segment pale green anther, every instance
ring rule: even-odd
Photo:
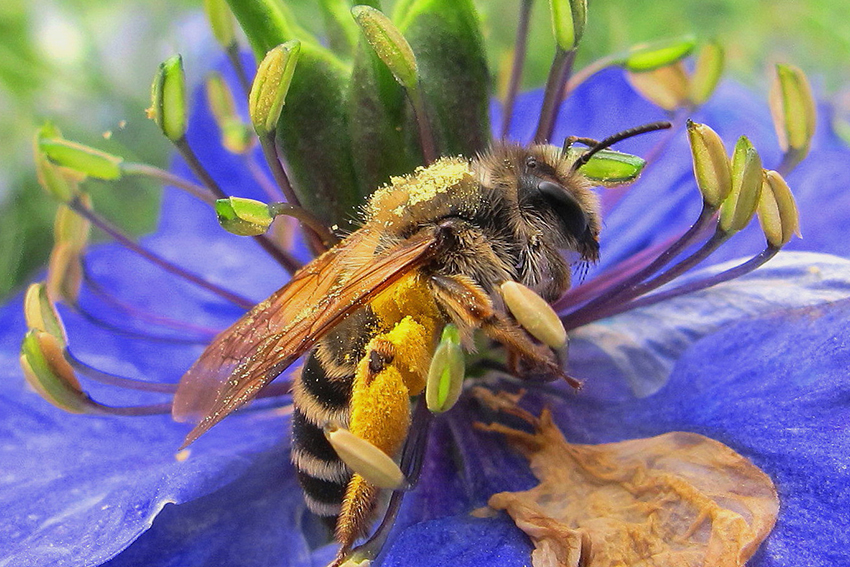
[[[87,246],[91,223],[86,219],[66,206],[60,206],[57,210],[53,227],[54,241],[68,243],[78,250],[82,250]],[[83,205],[89,208],[91,207],[91,200],[88,194],[81,192],[78,198]]]
[[[227,231],[240,236],[256,236],[266,232],[274,219],[274,215],[270,212],[269,207],[266,203],[250,199],[235,197],[217,200],[215,204],[216,215],[221,226]]]
[[[634,46],[625,57],[621,60],[620,64],[631,72],[642,72],[649,71],[678,62],[692,53],[696,45],[696,39],[692,36],[683,37]]]
[[[792,193],[784,179],[777,171],[769,170],[764,173],[764,183],[758,206],[758,213],[760,224],[769,244],[776,248],[782,247],[795,235],[800,236],[799,219],[799,213]]]
[[[233,118],[224,122],[221,126],[222,132],[222,145],[230,152],[236,154],[244,154],[252,148],[255,140],[253,129],[245,123],[237,118]]]
[[[253,126],[258,135],[264,136],[274,131],[277,125],[300,53],[301,43],[297,40],[292,40],[279,45],[267,52],[263,60],[260,64],[249,95],[249,112]]]
[[[779,63],[776,67],[776,76],[772,85],[769,100],[772,115],[774,124],[781,148],[786,152],[790,150],[797,152],[796,161],[803,159],[808,152],[810,142],[815,132],[816,120],[816,107],[808,80],[802,70],[794,66]]]
[[[758,205],[763,181],[763,173],[761,160],[758,153],[747,138],[742,136],[736,144],[733,154],[731,170],[732,178],[732,188],[730,194],[722,204],[720,210],[720,227],[726,234],[733,234],[747,226],[755,213]]]
[[[567,340],[567,334],[562,322],[557,314],[545,299],[529,288],[517,282],[509,280],[501,284],[500,290],[506,306],[517,321],[528,333],[550,347],[558,349],[563,347]]]
[[[352,470],[361,476],[370,483],[380,488],[391,489],[406,488],[408,483],[403,473],[391,457],[369,441],[358,436],[346,429],[339,427],[327,427],[324,432],[326,438],[342,461]]]
[[[415,56],[409,44],[398,29],[387,16],[378,10],[369,6],[361,5],[352,8],[351,12],[356,22],[360,27],[366,40],[400,84],[409,91],[414,91],[418,89],[418,68]]]
[[[232,119],[237,116],[235,103],[233,95],[230,89],[221,74],[217,72],[212,72],[207,77],[205,83],[205,90],[210,109],[217,124],[221,127],[224,122]]]
[[[59,314],[49,296],[44,283],[34,283],[29,286],[24,297],[24,307],[25,321],[28,328],[43,332],[54,336],[64,348],[67,343],[67,335]]]
[[[242,122],[237,113],[235,102],[232,92],[220,73],[214,72],[207,77],[205,84],[205,90],[212,114],[221,132],[223,146],[232,153],[243,154],[251,148],[253,132],[249,126]]]
[[[81,173],[89,177],[106,180],[113,180],[121,178],[123,173],[121,167],[124,158],[100,151],[94,148],[60,138],[40,138],[38,142],[39,150],[54,163]]]
[[[61,168],[50,161],[41,148],[41,140],[52,138],[61,138],[61,131],[52,124],[46,123],[35,134],[33,153],[37,178],[39,183],[46,192],[61,202],[67,202],[78,193],[78,183],[86,176],[65,168]]]
[[[187,127],[186,88],[185,77],[181,55],[176,55],[161,63],[159,69],[152,85],[152,105],[148,110],[148,117],[158,125],[165,136],[172,142],[178,142],[184,137]]]
[[[81,179],[76,179],[70,174],[70,170],[61,168],[50,161],[44,154],[37,151],[35,156],[36,174],[40,185],[44,188],[46,192],[59,201],[64,203],[70,201],[78,192],[78,184]]]
[[[460,344],[460,335],[456,326],[448,324],[443,331],[440,343],[435,351],[430,364],[425,390],[426,404],[429,410],[434,413],[441,413],[447,411],[453,407],[461,394],[465,373],[465,358],[463,350]]]
[[[732,188],[730,163],[724,145],[718,134],[707,125],[688,121],[687,128],[693,162],[694,175],[706,205],[715,209],[725,200]]]
[[[87,395],[82,391],[71,367],[64,358],[62,344],[52,335],[32,328],[27,333],[22,342],[20,356],[20,363],[27,381],[44,399],[63,410],[73,413],[88,413],[91,403]]]
[[[567,51],[574,49],[578,46],[584,31],[587,19],[587,0],[550,0],[553,30],[558,48]]]
[[[228,6],[226,0],[204,0],[204,8],[216,41],[225,49],[230,48],[235,42],[235,24],[233,15]]]
[[[675,63],[647,71],[628,73],[628,78],[633,87],[643,96],[653,103],[668,111],[672,111],[687,104],[689,88],[689,78],[684,67],[684,63],[680,61]]]
[[[646,164],[645,160],[637,156],[612,150],[602,150],[593,155],[587,163],[581,167],[580,172],[591,181],[607,186],[615,186],[630,183],[636,180],[639,176]],[[567,154],[570,160],[574,161],[588,150],[584,148],[569,147]]]
[[[725,55],[723,47],[718,42],[709,42],[702,46],[697,56],[694,71],[691,75],[689,89],[689,100],[695,105],[701,105],[708,100],[716,88],[724,69]]]

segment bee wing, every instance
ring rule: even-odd
[[[436,250],[436,233],[428,231],[420,233],[377,255],[372,254],[368,229],[360,229],[339,246],[329,251],[297,272],[289,283],[259,304],[230,327],[218,335],[182,378],[174,399],[173,412],[175,420],[198,422],[184,442],[185,447],[226,416],[254,398],[262,389],[309,349],[320,338],[345,316],[366,303],[409,271],[423,264]]]

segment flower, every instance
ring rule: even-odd
[[[752,562],[757,565],[828,564],[843,558],[848,525],[848,397],[850,262],[844,225],[850,206],[838,180],[849,151],[821,126],[810,156],[788,179],[797,192],[805,237],[757,272],[735,281],[619,315],[575,330],[569,368],[587,384],[579,395],[554,387],[532,390],[525,401],[531,408],[551,407],[558,424],[572,442],[602,443],[678,430],[698,432],[720,440],[752,460],[775,480],[783,507],[776,528]],[[25,388],[18,366],[18,342],[25,329],[19,298],[0,310],[2,466],[0,477],[0,564],[17,565],[322,564],[334,556],[322,525],[307,512],[289,459],[286,410],[250,411],[231,417],[175,458],[186,428],[161,415],[127,419],[66,415]],[[420,485],[407,496],[382,560],[384,565],[527,565],[532,545],[505,515],[479,519],[468,514],[495,492],[527,489],[536,483],[523,457],[505,448],[503,438],[471,428],[482,415],[474,400],[467,397],[433,424]],[[158,232],[144,239],[146,247],[218,284],[259,300],[278,287],[287,275],[255,245],[222,232],[206,207],[182,193],[167,191]],[[693,222],[700,210],[682,133],[606,219],[597,274],[659,241],[673,228]],[[202,327],[221,328],[240,311],[110,243],[91,248],[86,265],[99,284],[124,301]],[[77,356],[104,371],[158,381],[173,381],[199,353],[201,346],[139,340],[115,334],[69,312],[65,319]],[[665,115],[630,89],[619,69],[602,72],[578,88],[563,108],[552,139],[571,133],[600,137]],[[712,125],[727,142],[745,131],[762,152],[765,163],[776,163],[768,112],[742,87],[725,82],[713,99],[692,117]],[[261,197],[242,161],[219,146],[217,127],[199,94],[188,134],[189,143],[221,184],[246,197]],[[519,98],[511,136],[526,143],[532,136],[542,95],[532,92]],[[711,261],[737,258],[761,249],[761,233],[752,226],[718,251]],[[121,311],[84,290],[82,300],[98,318],[121,321]],[[95,385],[88,389],[95,400],[105,396],[119,405],[137,403],[138,395]],[[622,144],[625,150],[645,156],[656,142],[637,137]]]

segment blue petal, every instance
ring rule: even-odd
[[[600,399],[618,399],[647,396],[659,390],[666,382],[672,369],[683,352],[697,340],[733,322],[764,314],[839,300],[850,297],[850,261],[831,256],[812,253],[781,253],[763,267],[744,277],[701,291],[628,312],[581,327],[571,335],[570,365],[574,373],[586,380],[587,393]],[[718,265],[694,275],[694,279],[714,274],[732,266]],[[588,374],[579,374],[579,367]],[[684,279],[673,284],[687,283]]]
[[[443,518],[420,523],[402,532],[381,563],[384,567],[419,566],[423,567],[452,565],[458,567],[517,567],[529,565],[529,558],[533,548],[525,535],[514,526],[513,521],[501,513],[496,519],[481,519],[463,515]]]
[[[106,418],[70,415],[47,404],[24,385],[17,361],[17,343],[24,332],[20,301],[13,301],[0,311],[0,353],[0,417],[0,435],[3,439],[3,473],[0,477],[0,545],[4,565],[97,565],[114,556],[145,531],[167,503],[187,502],[218,489],[242,476],[259,454],[280,442],[285,421],[268,413],[254,412],[237,418],[191,448],[189,458],[181,462],[174,456],[187,427],[172,422],[169,416],[130,418]]]

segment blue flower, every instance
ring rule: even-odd
[[[805,237],[755,273],[730,283],[629,312],[577,329],[572,337],[571,371],[587,383],[578,396],[552,387],[529,393],[530,406],[549,406],[568,440],[581,443],[601,443],[678,431],[698,432],[723,442],[753,461],[775,481],[782,506],[777,526],[751,563],[758,566],[839,564],[850,543],[850,375],[850,238],[844,227],[850,212],[850,197],[841,182],[850,152],[821,123],[812,154],[788,179],[797,194]],[[334,556],[322,526],[307,512],[289,457],[288,418],[285,410],[246,411],[229,418],[176,458],[175,452],[187,430],[166,416],[124,418],[69,415],[48,405],[25,385],[18,363],[19,340],[25,331],[20,297],[0,309],[0,566],[71,565],[320,565]],[[536,484],[525,459],[507,448],[500,437],[471,428],[481,416],[473,401],[465,398],[432,427],[421,483],[405,500],[382,565],[526,565],[533,546],[506,515],[480,519],[468,515],[497,491],[528,489]],[[259,301],[286,281],[286,274],[253,243],[224,233],[206,207],[171,189],[165,195],[159,229],[144,240],[147,247],[214,282]],[[660,241],[696,218],[700,206],[685,137],[681,133],[605,220],[598,273]],[[240,311],[112,244],[92,247],[87,267],[100,284],[129,303],[198,325],[222,329]],[[174,381],[199,354],[202,346],[138,340],[115,334],[69,312],[64,316],[76,355],[101,370],[156,381]],[[611,69],[582,85],[562,108],[554,139],[571,132],[596,138],[665,116],[633,92],[619,72]],[[712,125],[728,143],[743,132],[751,137],[769,166],[779,161],[767,111],[753,95],[728,82],[693,118]],[[219,182],[238,196],[261,197],[243,163],[219,146],[217,130],[203,99],[198,99],[188,139]],[[712,256],[712,263],[752,255],[764,246],[760,230],[751,226]],[[511,135],[522,142],[531,138],[541,94],[521,96]],[[138,403],[139,395],[93,385],[88,391],[117,405]],[[88,292],[81,300],[98,316],[113,321],[120,314]],[[644,136],[622,143],[622,150],[645,156],[655,142]]]

